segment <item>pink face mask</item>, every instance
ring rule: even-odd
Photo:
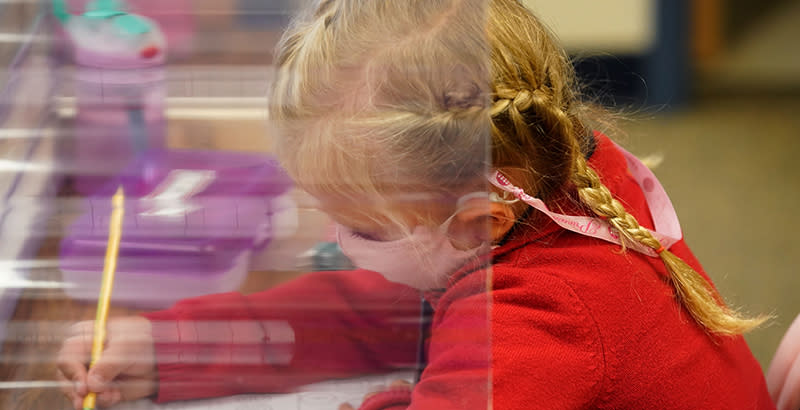
[[[409,236],[394,241],[379,241],[367,238],[342,225],[338,225],[337,240],[343,252],[355,266],[380,273],[389,281],[404,284],[420,290],[428,290],[446,287],[449,275],[472,259],[491,250],[488,243],[469,250],[459,250],[453,246],[447,234],[448,229],[455,216],[464,209],[461,204],[474,197],[488,197],[488,192],[475,192],[459,199],[457,211],[440,226],[436,228],[417,226]]]

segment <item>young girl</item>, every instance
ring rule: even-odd
[[[285,392],[314,381],[418,366],[422,372],[414,386],[398,385],[365,399],[363,409],[571,409],[578,408],[637,409],[773,409],[762,373],[741,335],[764,320],[745,318],[724,304],[681,237],[670,203],[651,173],[592,126],[599,112],[580,100],[569,59],[541,23],[516,0],[326,0],[287,31],[275,60],[278,72],[269,104],[279,155],[289,173],[339,225],[340,247],[362,271],[311,274],[256,295],[221,294],[179,302],[173,309],[111,322],[105,356],[87,373],[88,323],[76,326],[76,336],[65,343],[59,367],[63,378],[80,386],[66,391],[78,406],[88,389],[99,393],[103,404],[154,395],[159,402],[253,392]],[[430,322],[417,320],[431,309]]]

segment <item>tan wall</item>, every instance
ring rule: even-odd
[[[572,51],[591,52],[607,52],[625,54],[641,54],[651,47],[655,39],[656,31],[655,18],[656,0],[607,0],[603,1],[587,0],[525,0],[524,3],[547,23],[557,34],[566,48]]]

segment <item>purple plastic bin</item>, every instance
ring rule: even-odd
[[[62,156],[66,170],[74,176],[76,190],[85,195],[90,195],[125,169],[144,151],[164,149],[165,145],[166,119],[164,109],[166,88],[164,67],[133,70],[118,70],[77,67],[74,73],[76,104],[76,113],[73,136],[64,146],[66,150]]]
[[[85,201],[85,213],[71,226],[61,245],[60,264],[70,297],[85,300],[97,300],[108,235],[108,225],[111,212],[111,197],[119,185],[124,188],[126,196],[122,235],[112,300],[117,303],[150,308],[166,307],[182,298],[237,289],[247,274],[250,256],[253,250],[264,246],[271,240],[276,214],[285,209],[276,209],[277,204],[285,208],[291,182],[274,160],[262,155],[198,151],[152,151],[145,154],[117,178]]]

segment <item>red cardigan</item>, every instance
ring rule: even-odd
[[[490,398],[495,409],[774,409],[759,366],[742,337],[714,338],[705,333],[676,301],[661,260],[633,252],[621,253],[616,245],[566,231],[535,213],[529,221],[534,225],[513,233],[511,240],[492,252],[491,269],[465,269],[453,277],[446,291],[425,294],[435,313],[425,333],[425,368],[411,393],[394,391],[368,399],[361,409],[486,409]],[[246,296],[234,292],[181,301],[169,310],[145,314],[154,324],[159,380],[158,401],[202,398],[250,392],[285,392],[319,380],[414,367],[418,362],[420,299],[417,292],[367,271],[312,273],[273,289]],[[606,184],[644,226],[653,227],[643,194],[627,170],[623,156],[601,135],[590,163]],[[280,322],[292,328],[294,343],[279,348],[266,342],[277,338]],[[699,270],[700,265],[682,240],[670,250]],[[561,204],[573,213],[581,211],[567,199]],[[491,275],[491,289],[487,292],[487,274]]]

